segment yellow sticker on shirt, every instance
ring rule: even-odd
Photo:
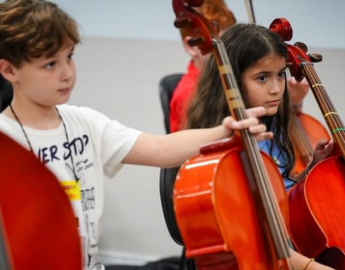
[[[75,181],[61,181],[61,184],[70,201],[82,200],[81,199],[81,195],[79,183],[78,183]]]
[[[84,220],[81,202],[81,194],[79,182],[78,182],[74,180],[69,180],[71,181],[60,181],[61,185],[69,199],[73,209],[76,219],[77,227],[78,225],[79,234],[81,237],[85,236],[85,225],[83,221]]]

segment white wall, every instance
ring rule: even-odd
[[[172,0],[167,0],[56,0],[52,2],[58,3],[76,18],[86,36],[110,37],[143,39],[174,40],[179,40],[179,35],[173,24],[175,17],[172,7]],[[257,23],[268,27],[275,18],[284,17],[290,21],[294,32],[294,36],[293,41],[297,40],[305,42],[309,47],[345,48],[345,18],[344,14],[345,8],[345,0],[291,0],[287,1],[279,0],[252,0],[254,7]],[[229,7],[234,13],[239,22],[248,22],[248,19],[244,2],[240,0],[225,0]]]
[[[165,75],[176,72],[184,72],[188,59],[181,46],[177,30],[172,25],[174,17],[170,0],[55,0],[78,20],[84,36],[83,44],[77,47],[75,57],[79,76],[75,90],[70,103],[89,106],[98,110],[128,125],[150,133],[164,134],[163,119],[158,93],[158,81]],[[166,228],[161,208],[159,194],[159,170],[155,168],[148,168],[136,166],[127,166],[111,181],[106,181],[106,205],[102,227],[101,250],[103,255],[116,259],[147,260],[173,255],[179,255],[180,249],[171,239]],[[268,25],[274,18],[285,16],[292,22],[296,39],[306,42],[314,51],[324,54],[324,62],[317,64],[317,70],[328,90],[333,101],[341,114],[345,116],[343,85],[341,79],[343,78],[345,58],[345,23],[343,13],[345,9],[345,0],[292,0],[288,1],[270,0],[254,1],[258,23]],[[226,0],[240,22],[247,22],[245,9],[242,1]],[[305,111],[311,113],[321,120],[321,115],[311,94],[305,100]]]

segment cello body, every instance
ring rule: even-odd
[[[333,268],[338,269],[345,269],[345,190],[345,165],[342,157],[330,157],[315,165],[309,173],[305,180],[297,184],[289,193],[289,201],[290,213],[289,226],[293,243],[301,253]]]
[[[82,260],[81,243],[74,214],[67,196],[56,178],[33,154],[5,135],[0,132],[0,147],[1,151],[0,160],[1,165],[0,182],[0,219],[4,246],[8,262],[7,268],[0,270],[27,270],[31,269],[40,270],[82,270]]]
[[[195,259],[199,270],[233,270],[237,269],[246,270],[289,269],[284,261],[277,264],[277,258],[271,258],[267,255],[272,253],[272,246],[263,239],[260,227],[260,215],[251,195],[251,189],[247,180],[249,168],[244,168],[241,156],[244,152],[242,148],[233,145],[233,140],[231,139],[215,151],[206,151],[201,150],[201,154],[189,160],[182,166],[176,179],[173,197],[177,222],[186,248],[186,257]],[[284,218],[288,216],[288,210],[286,194],[279,170],[268,155],[262,152],[262,157],[274,191]]]

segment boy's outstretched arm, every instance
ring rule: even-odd
[[[259,123],[258,117],[265,115],[265,109],[262,107],[247,109],[246,111],[248,118],[242,121],[236,121],[230,117],[225,118],[222,125],[213,128],[203,129],[186,130],[162,136],[146,134],[145,133],[141,134],[132,149],[122,162],[125,164],[132,164],[153,166],[169,168],[179,166],[189,158],[199,153],[199,149],[202,145],[228,137],[232,136],[234,130],[240,130],[248,127],[250,132],[255,135],[258,140],[269,139],[273,137],[272,132],[266,132],[266,126]]]

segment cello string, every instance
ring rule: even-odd
[[[340,148],[344,148],[345,142],[345,134],[344,130],[345,128],[343,123],[332,102],[326,90],[318,76],[315,70],[313,65],[305,65],[305,69],[308,76],[310,76],[310,80],[313,86],[313,92],[317,99],[320,104],[323,115],[330,129],[330,131],[340,147]],[[343,150],[342,153],[345,153],[345,150]]]

